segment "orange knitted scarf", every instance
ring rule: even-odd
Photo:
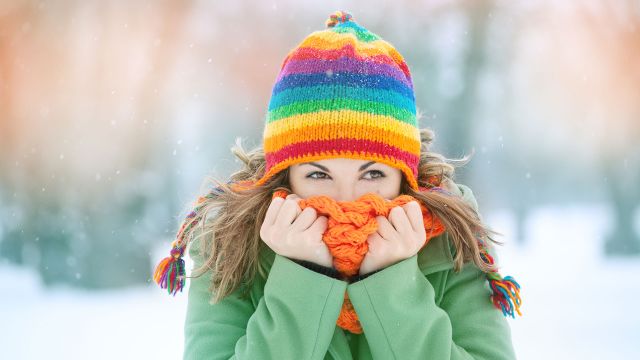
[[[323,239],[334,258],[334,266],[343,276],[347,277],[357,274],[361,263],[368,250],[367,237],[377,230],[376,216],[387,217],[392,208],[403,205],[416,199],[408,195],[401,195],[388,202],[377,194],[369,193],[352,202],[338,202],[326,196],[317,196],[299,200],[298,204],[303,209],[310,206],[316,209],[317,213],[328,217],[327,229],[323,235]],[[186,217],[173,243],[169,256],[161,260],[154,271],[154,281],[169,293],[174,295],[184,289],[186,275],[183,256],[189,240],[185,236],[201,221],[201,211],[207,199],[217,197],[220,189],[216,188],[207,194],[198,198],[194,209]],[[515,313],[521,315],[520,285],[510,276],[503,277],[495,270],[485,273],[492,291],[491,300],[496,308],[501,310],[504,316],[515,317]],[[345,292],[345,299],[336,325],[359,335],[362,331],[357,315]],[[421,249],[433,238],[446,231],[442,222],[429,211],[419,200],[421,206],[426,233],[425,242]],[[494,265],[494,260],[483,240],[477,237],[480,248],[480,255],[487,264]],[[437,182],[430,181],[427,187],[420,187],[420,191],[436,191],[450,195],[448,191],[440,187]],[[231,185],[234,189],[239,190],[252,186],[252,181],[242,181]],[[273,196],[285,197],[289,194],[285,191],[275,191]]]
[[[374,193],[369,193],[362,196],[356,201],[345,202],[337,201],[327,196],[316,196],[299,200],[298,204],[303,211],[307,207],[313,207],[319,216],[323,215],[328,217],[327,229],[323,235],[323,239],[334,259],[334,266],[345,278],[358,274],[360,266],[368,249],[367,239],[369,235],[375,233],[378,227],[376,216],[388,217],[390,210],[396,206],[400,206],[417,199],[408,195],[401,195],[389,201]],[[358,317],[345,291],[345,299],[337,322],[338,326],[353,333],[360,334],[362,330]],[[443,233],[445,229],[441,221],[430,212],[419,200],[418,202],[421,206],[426,234],[425,242],[422,248],[433,238]],[[276,191],[273,196],[285,198],[289,194],[285,191]]]

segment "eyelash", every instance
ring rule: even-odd
[[[384,178],[385,174],[381,171],[377,170],[371,170],[364,174],[375,172],[380,174],[376,177],[372,177],[372,179],[363,179],[369,181],[373,181],[377,179]],[[325,172],[315,171],[306,176],[306,178],[309,178],[315,180],[324,180],[328,178],[324,177],[322,178],[314,177],[311,175],[318,174],[322,174],[328,176]]]

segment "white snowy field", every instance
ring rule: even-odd
[[[486,220],[496,229],[505,233],[504,240],[508,241],[499,254],[503,275],[513,275],[521,285],[522,307],[523,316],[510,319],[514,344],[519,359],[640,359],[640,313],[634,309],[640,295],[640,257],[606,258],[602,255],[604,237],[612,225],[612,219],[605,207],[576,207],[538,209],[527,221],[527,245],[520,248],[510,240],[512,222],[508,216],[496,214]],[[636,233],[640,233],[640,216],[635,216]]]
[[[498,252],[503,275],[513,275],[522,286],[523,316],[510,319],[514,344],[519,359],[640,359],[640,314],[634,307],[640,297],[640,257],[608,259],[601,255],[603,236],[611,225],[611,219],[604,206],[540,208],[529,217],[526,246],[518,247],[513,236],[513,220],[507,213],[489,213],[484,218],[495,229],[506,235],[498,239],[507,243]],[[182,328],[186,306],[186,293],[171,296],[151,285],[123,290],[101,291],[85,291],[69,288],[44,289],[36,274],[27,270],[0,265],[0,277],[5,289],[0,300],[3,323],[0,332],[0,348],[4,359],[159,359],[180,359],[183,347]]]

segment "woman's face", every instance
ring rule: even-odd
[[[327,159],[293,165],[289,168],[289,182],[292,192],[303,198],[320,195],[326,195],[338,201],[354,201],[366,193],[371,192],[376,193],[386,199],[391,200],[399,195],[403,175],[399,169],[374,161],[343,158]]]

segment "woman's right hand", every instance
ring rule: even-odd
[[[295,194],[290,194],[284,199],[280,197],[273,199],[266,213],[260,232],[261,239],[277,254],[292,259],[309,261],[327,267],[333,267],[333,258],[322,238],[327,226],[327,216],[317,216],[316,210],[309,206],[303,210],[297,204],[300,197]]]

